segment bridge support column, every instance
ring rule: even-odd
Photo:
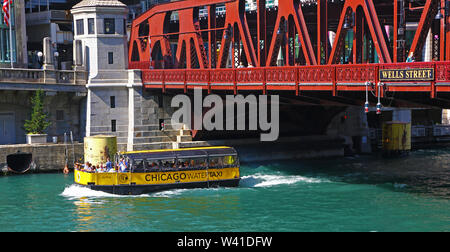
[[[342,112],[338,114],[332,119],[327,128],[326,135],[331,136],[337,136],[341,137],[345,139],[345,152],[348,153],[368,153],[372,152],[371,147],[367,117],[364,112],[364,108],[360,107],[353,106],[349,106]]]

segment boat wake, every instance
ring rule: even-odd
[[[100,191],[93,190],[76,184],[72,184],[72,185],[66,187],[62,193],[61,192],[61,196],[63,196],[69,199],[77,199],[87,197],[93,197],[91,198],[99,197],[97,198],[104,197],[136,197],[149,196],[147,195],[135,195],[131,196],[127,195],[120,195],[112,194]]]
[[[310,183],[320,183],[325,181],[315,178],[311,178],[295,175],[290,176],[288,175],[277,175],[259,174],[260,173],[241,177],[240,187],[269,187],[281,185],[285,185],[294,184],[299,182]]]
[[[114,197],[152,197],[169,198],[179,196],[187,192],[193,193],[191,192],[198,190],[202,191],[207,190],[209,191],[220,190],[220,188],[186,189],[176,189],[140,195],[117,195],[91,189],[75,184],[67,186],[61,194],[61,196],[65,197],[71,200],[77,200],[81,198],[91,198]],[[257,188],[272,187],[282,185],[289,185],[299,183],[321,183],[326,181],[322,179],[306,177],[297,175],[267,174],[261,173],[256,173],[242,177],[238,188]]]

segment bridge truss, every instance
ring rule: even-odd
[[[220,90],[233,90],[236,94],[240,90],[291,90],[298,94],[303,91],[330,91],[334,96],[339,91],[365,91],[367,86],[378,93],[377,85],[380,81],[380,69],[434,69],[433,79],[396,81],[383,83],[383,90],[405,92],[429,92],[432,98],[439,92],[450,92],[450,0],[279,0],[277,6],[268,9],[266,0],[256,0],[256,9],[246,10],[246,0],[185,0],[156,5],[133,21],[129,49],[129,69],[143,69],[143,80],[146,88],[189,90],[198,86],[209,91]],[[414,56],[414,63],[406,63],[408,55]],[[409,32],[411,24],[415,32]],[[226,9],[219,13],[217,9]]]

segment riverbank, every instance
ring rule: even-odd
[[[334,157],[344,156],[344,142],[343,138],[323,136],[301,136],[299,137],[291,137],[281,138],[276,142],[261,142],[259,138],[251,139],[234,139],[222,140],[182,142],[177,145],[180,148],[214,146],[224,145],[234,147],[240,154],[240,158],[241,162],[248,162],[278,160],[301,159],[308,159]],[[4,145],[0,146],[0,167],[1,175],[9,175],[14,174],[8,169],[7,158],[8,155],[19,153],[32,153],[32,160],[30,173],[38,173],[61,172],[64,167],[67,158],[69,169],[73,169],[73,161],[79,161],[84,159],[84,143],[78,143],[65,145],[48,143],[49,144],[31,145],[26,144],[10,145]],[[166,148],[167,143],[159,145],[159,148]]]
[[[219,146],[223,145],[233,147],[238,151],[241,163],[261,162],[265,161],[280,160],[321,159],[348,156],[356,153],[349,146],[352,144],[340,137],[320,136],[292,136],[290,137],[282,137],[275,142],[261,142],[259,138],[245,139],[233,139],[206,141],[199,141],[183,142],[177,143],[179,148],[214,146]],[[73,170],[73,161],[83,161],[84,157],[84,143],[66,144],[59,144],[47,143],[49,144],[31,145],[26,144],[8,145],[0,145],[0,175],[11,175],[15,174],[8,170],[7,157],[9,155],[19,153],[32,153],[32,161],[29,173],[41,173],[62,172],[67,158],[69,169]],[[415,141],[412,144],[413,149],[431,148],[436,147],[442,148],[450,145],[450,143],[443,141],[437,142]],[[154,143],[151,148],[165,148],[172,145],[171,143]],[[377,155],[377,151],[373,148],[373,155]]]
[[[0,175],[7,175],[14,174],[8,170],[8,166],[7,159],[8,155],[19,153],[28,153],[32,154],[32,159],[30,171],[28,172],[39,173],[58,172],[63,170],[67,158],[69,168],[73,168],[73,164],[74,160],[77,161],[84,157],[84,143],[64,144],[58,144],[48,143],[46,144],[30,145],[26,144],[6,145],[0,145]]]

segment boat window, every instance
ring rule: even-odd
[[[202,169],[206,168],[206,166],[207,162],[206,157],[188,157],[190,158],[184,157],[186,158],[178,158],[177,161],[176,167],[180,169]]]
[[[207,166],[207,161],[206,157],[202,157],[198,158],[192,158],[190,159],[190,163],[189,167],[192,168],[205,169]]]
[[[176,167],[175,163],[175,159],[173,158],[169,159],[163,159],[158,162],[158,166],[163,169],[171,169]]]
[[[151,159],[147,159],[145,162],[144,167],[145,165],[145,169],[146,171],[150,171],[153,170],[158,169],[160,168],[160,164],[159,164],[158,160]]]
[[[213,156],[211,157],[210,155],[209,162],[209,168],[223,168],[223,157],[221,156]]]
[[[239,166],[238,159],[236,155],[230,155],[228,156],[224,156],[223,158],[223,162],[224,168],[234,167]]]
[[[144,170],[144,160],[140,159],[135,159],[134,161],[133,159],[132,166],[133,164],[132,168],[134,172],[143,172]]]
[[[190,164],[191,158],[179,158],[177,161],[177,168],[182,169],[192,168],[194,167],[190,167]]]

